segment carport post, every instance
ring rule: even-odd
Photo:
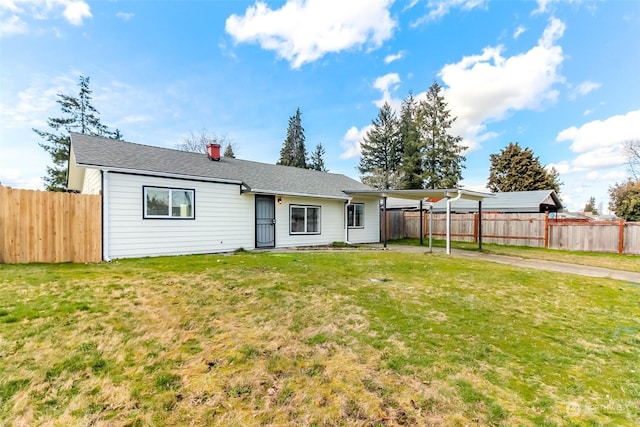
[[[383,195],[383,227],[384,233],[383,242],[383,246],[386,250],[387,246],[387,214],[386,210],[387,202],[387,197]]]
[[[482,200],[478,200],[478,238],[479,250],[482,250]]]
[[[419,226],[420,242],[420,246],[423,246],[423,204],[422,199],[420,199],[419,206],[419,214],[420,212],[419,219]]]

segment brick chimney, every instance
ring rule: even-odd
[[[219,161],[221,157],[220,154],[220,148],[221,148],[220,144],[212,143],[208,144],[207,145],[207,152],[209,159],[215,161]]]

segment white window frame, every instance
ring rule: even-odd
[[[364,228],[364,223],[365,219],[364,217],[365,207],[365,203],[354,203],[347,205],[347,215],[348,227],[354,229],[360,229]],[[356,212],[358,209],[361,210],[360,219],[360,224],[356,223]],[[350,209],[353,212],[350,216]]]
[[[160,219],[183,220],[191,220],[195,219],[195,189],[149,186],[143,186],[143,219]],[[168,211],[166,215],[162,214],[148,214],[147,197],[148,190],[167,192],[169,197],[168,206]],[[172,211],[174,192],[186,192],[190,193],[191,205],[191,211],[189,216],[176,216],[172,215]]]
[[[317,235],[321,234],[321,206],[313,205],[290,205],[289,214],[289,221],[290,225],[289,230],[290,235]],[[294,223],[293,220],[293,209],[304,209],[304,231],[293,231],[292,228]],[[309,231],[308,216],[308,211],[313,209],[317,210],[317,231]]]

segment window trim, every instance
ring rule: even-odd
[[[290,204],[289,207],[289,235],[321,235],[321,205],[308,205]],[[305,221],[304,225],[305,231],[301,232],[296,232],[292,231],[293,222],[292,220],[293,208],[304,209],[305,211],[304,217]],[[309,232],[308,230],[307,217],[308,219],[307,212],[310,209],[317,209],[318,213],[318,232]]]
[[[365,203],[353,203],[348,205],[347,206],[347,224],[348,228],[353,229],[364,229],[365,227],[364,223],[365,223]],[[362,212],[361,213],[361,224],[359,225],[355,224],[356,212],[356,207],[361,207]],[[349,211],[353,206],[353,214],[352,218],[353,220],[353,224],[350,224],[349,219]]]
[[[196,220],[196,190],[192,188],[169,187],[148,185],[143,185],[142,198],[142,209],[143,219],[176,220]],[[169,192],[169,215],[151,215],[147,214],[147,190],[165,190]],[[171,216],[172,198],[172,191],[182,191],[191,193],[191,201],[192,207],[190,216]]]

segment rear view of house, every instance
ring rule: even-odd
[[[68,188],[88,194],[102,194],[102,221],[103,259],[113,258],[206,253],[232,251],[240,248],[255,249],[329,244],[333,242],[368,243],[379,241],[379,195],[349,196],[354,192],[366,192],[371,188],[344,175],[221,157],[217,147],[211,147],[209,155],[182,151],[72,133],[68,179]]]

